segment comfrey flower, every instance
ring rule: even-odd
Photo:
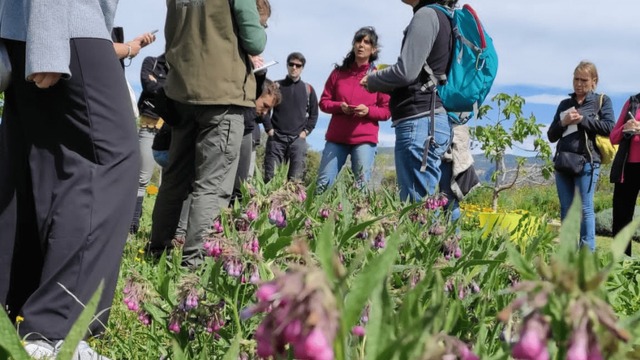
[[[425,198],[425,205],[424,205],[427,210],[436,210],[445,206],[448,204],[448,200],[445,194],[439,194],[434,196]]]
[[[320,210],[319,214],[321,218],[326,219],[330,216],[330,210],[326,208],[324,208]]]
[[[139,312],[141,309],[141,305],[144,301],[148,293],[146,283],[142,280],[140,276],[135,274],[128,278],[123,289],[124,298],[123,301],[129,310],[133,312]]]
[[[518,342],[512,347],[512,355],[515,359],[524,360],[549,360],[549,353],[547,347],[547,342],[550,332],[550,326],[546,319],[538,312],[534,312],[526,317],[524,321]]]
[[[222,233],[224,230],[224,228],[220,219],[221,218],[216,218],[213,224],[213,231],[216,233]]]
[[[372,245],[374,249],[381,249],[385,247],[386,245],[385,238],[384,234],[380,232],[381,233],[378,233],[373,241]]]
[[[198,307],[199,301],[198,289],[199,279],[196,275],[188,275],[183,277],[181,282],[178,286],[178,298],[180,301],[179,305],[179,309],[184,312],[187,312],[194,309]]]
[[[283,228],[287,226],[286,213],[285,209],[282,207],[272,207],[268,215],[269,221],[272,224],[279,228]]]
[[[292,347],[295,358],[301,360],[331,360],[334,356],[332,345],[338,326],[338,315],[335,309],[335,300],[322,270],[296,267],[270,281],[260,285],[256,293],[257,303],[242,311],[241,318],[246,318],[258,312],[266,312],[266,316],[256,329],[257,353],[260,358],[274,357],[284,354],[286,343]]]
[[[253,201],[248,205],[248,206],[245,212],[246,217],[249,221],[253,221],[258,218],[259,210],[257,203]]]

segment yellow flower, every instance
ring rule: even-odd
[[[158,187],[154,185],[149,185],[146,190],[148,195],[154,195],[158,194]]]
[[[144,249],[139,249],[138,252],[140,254],[144,254],[145,253]]]
[[[16,319],[16,323],[18,324],[24,321],[24,317],[21,316],[17,316]]]

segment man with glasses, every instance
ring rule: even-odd
[[[306,62],[305,56],[298,52],[293,52],[287,58],[288,75],[285,79],[278,81],[282,96],[281,103],[273,109],[273,113],[271,119],[265,119],[264,126],[268,136],[265,153],[264,176],[265,182],[269,182],[274,175],[276,166],[280,165],[284,160],[289,160],[288,180],[297,180],[303,177],[307,149],[306,138],[315,127],[318,115],[318,102],[316,94],[313,88],[301,80],[301,74]]]

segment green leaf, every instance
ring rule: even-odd
[[[576,192],[574,195],[574,200],[564,220],[563,220],[559,235],[560,241],[560,246],[556,255],[559,260],[564,263],[573,258],[577,251],[580,231],[580,227],[582,208],[579,194]]]
[[[240,334],[237,334],[228,350],[225,355],[224,354],[223,360],[236,360],[239,358],[240,350],[240,344],[241,338]]]
[[[336,275],[333,268],[333,264],[334,250],[333,246],[334,230],[335,225],[333,221],[327,221],[323,226],[317,238],[316,245],[316,254],[320,263],[328,278],[333,283],[336,279]]]
[[[94,316],[104,288],[104,282],[101,282],[96,291],[79,316],[66,338],[56,358],[58,360],[70,360],[74,354],[75,350],[80,342],[85,336],[90,323],[94,320]]]
[[[379,349],[383,347],[386,342],[385,340],[389,339],[388,328],[389,324],[384,322],[384,314],[390,314],[392,311],[390,304],[389,295],[384,286],[378,286],[376,288],[371,296],[371,305],[369,309],[368,320],[366,327],[366,337],[367,339],[365,352],[368,358],[374,358],[378,355]]]
[[[531,280],[538,278],[535,269],[532,267],[531,262],[527,261],[515,247],[511,244],[507,244],[507,249],[509,260],[518,272],[524,279]]]
[[[13,360],[29,360],[30,358],[24,349],[20,339],[18,336],[15,328],[11,322],[4,309],[0,309],[0,348],[5,350]]]
[[[611,245],[611,251],[614,264],[622,259],[628,244],[631,240],[636,230],[640,225],[640,217],[634,219],[631,223],[624,227],[614,238]]]
[[[263,255],[265,259],[273,259],[277,258],[279,252],[291,244],[292,238],[291,236],[280,236],[273,242],[269,244],[265,247]]]
[[[186,357],[178,341],[174,339],[172,342],[173,352],[173,357],[170,358],[173,360],[182,360],[186,359]]]
[[[389,272],[398,254],[398,249],[401,239],[395,231],[389,238],[387,242],[387,246],[383,253],[371,260],[353,280],[351,289],[346,298],[343,316],[343,325],[348,329],[355,325],[358,318],[373,290],[382,282]]]

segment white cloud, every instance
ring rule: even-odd
[[[557,106],[563,99],[567,98],[566,94],[561,95],[553,94],[536,94],[538,95],[524,96],[524,98],[527,104],[540,104]]]

